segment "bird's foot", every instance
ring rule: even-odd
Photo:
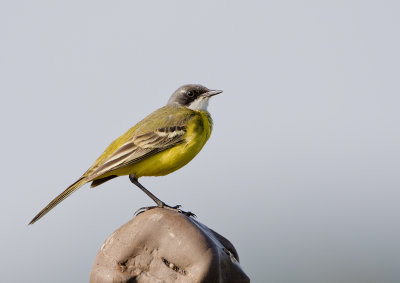
[[[195,217],[197,216],[193,213],[189,211],[187,211],[187,212],[180,209],[179,209],[181,206],[182,205],[170,206],[164,203],[160,203],[160,204],[155,206],[143,207],[137,210],[134,214],[136,216],[148,210],[156,208],[162,208],[178,212],[183,214],[189,217]]]

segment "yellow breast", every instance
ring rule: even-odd
[[[171,173],[184,166],[194,158],[201,150],[209,138],[212,130],[212,120],[208,112],[204,111],[196,111],[196,115],[188,122],[184,142],[173,147],[141,161],[133,165],[129,169],[129,174],[133,174],[137,177],[148,176],[162,176]]]

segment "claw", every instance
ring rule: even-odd
[[[136,216],[152,208],[156,207],[158,206],[154,206],[152,207],[142,207],[137,210],[134,212],[134,216]]]
[[[197,218],[196,214],[193,213],[189,211],[185,212],[185,211],[180,212],[182,213],[189,217]]]
[[[182,207],[181,205],[171,206],[167,205],[164,203],[162,203],[162,206],[156,206],[142,207],[135,211],[134,216],[136,216],[142,213],[151,209],[158,208],[162,208],[172,210],[185,215],[188,217],[192,217],[196,218],[197,216],[193,213],[189,211],[187,212],[180,209],[178,208]]]

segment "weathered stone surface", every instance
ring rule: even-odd
[[[166,209],[154,208],[138,215],[115,231],[104,243],[97,254],[90,278],[90,283],[144,282],[251,282],[239,265],[237,252],[231,243],[220,235],[194,219],[177,212]]]

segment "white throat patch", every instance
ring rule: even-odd
[[[207,110],[209,98],[211,97],[200,97],[192,102],[187,106],[189,109],[196,110]]]

